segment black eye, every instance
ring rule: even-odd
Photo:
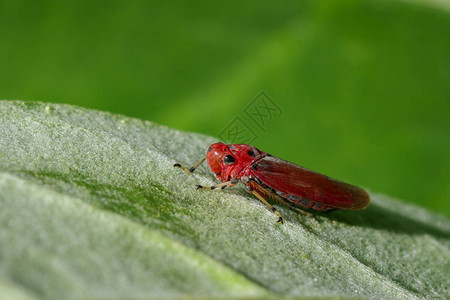
[[[255,155],[253,151],[249,150],[248,153],[249,156],[254,157]]]
[[[225,164],[229,165],[234,163],[235,161],[234,157],[230,155],[226,155],[224,158],[224,160]]]
[[[209,147],[208,150],[208,152],[212,151],[212,147]]]

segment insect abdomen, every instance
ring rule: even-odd
[[[335,208],[313,201],[293,195],[289,194],[287,194],[274,190],[276,194],[294,204],[302,208],[325,212],[333,210],[337,210]]]
[[[281,192],[276,190],[265,184],[260,182],[258,179],[254,178],[256,182],[256,188],[265,194],[274,198],[280,197],[286,200],[290,203],[303,209],[310,209],[323,212],[329,212],[337,210],[336,208],[332,207],[310,200],[294,195]]]

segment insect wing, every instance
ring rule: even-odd
[[[297,203],[303,199],[305,199],[336,208],[349,209],[364,209],[369,203],[369,196],[366,191],[360,188],[331,178],[273,156],[267,156],[253,163],[251,169],[252,175],[258,179],[264,184],[273,189],[282,197],[292,202]]]

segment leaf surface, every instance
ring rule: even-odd
[[[195,191],[195,184],[211,185],[217,182],[204,164],[192,176],[172,167],[176,161],[189,166],[203,156],[208,145],[216,140],[212,137],[178,131],[148,122],[117,115],[65,105],[11,101],[1,101],[0,107],[0,297],[15,295],[13,299],[108,298],[178,298],[183,296],[222,298],[295,296],[421,299],[420,298],[448,298],[450,283],[450,221],[416,207],[373,193],[371,205],[363,211],[342,211],[310,218],[284,207],[277,206],[287,222],[283,225],[277,224],[275,216],[241,187],[218,191]]]

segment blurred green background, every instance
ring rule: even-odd
[[[73,104],[137,117],[182,130],[217,136],[238,116],[258,135],[253,144],[265,151],[322,173],[380,192],[411,201],[450,217],[450,120],[450,3],[445,1],[292,1],[281,3],[270,1],[245,2],[237,1],[216,2],[212,1],[0,1],[0,99],[38,100]],[[245,108],[263,90],[283,111],[282,115],[268,120],[262,129],[245,115]]]

